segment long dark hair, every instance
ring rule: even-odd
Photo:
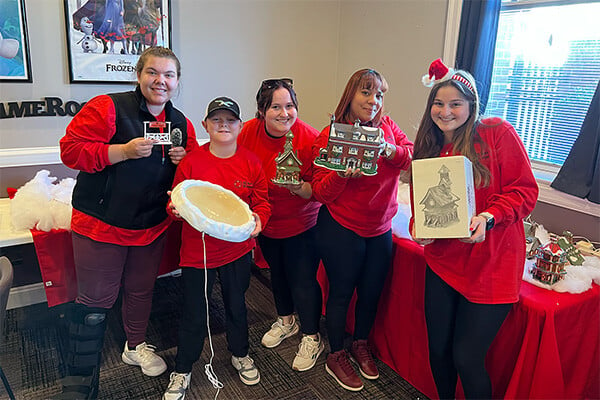
[[[468,158],[473,163],[474,180],[477,187],[488,187],[491,178],[490,171],[481,162],[475,148],[475,143],[485,146],[476,128],[482,123],[479,108],[479,97],[473,76],[465,71],[459,70],[454,73],[470,82],[472,90],[466,84],[455,79],[446,80],[436,84],[431,90],[416,136],[414,147],[414,159],[420,159],[438,157],[444,144],[444,134],[431,118],[431,110],[439,88],[450,86],[456,88],[462,96],[469,104],[469,117],[463,125],[456,129],[452,138],[453,148],[455,152]]]
[[[379,86],[383,94],[389,89],[389,87],[387,82],[383,76],[378,72],[372,69],[362,69],[355,72],[348,81],[334,114],[336,122],[351,124],[355,121],[351,121],[350,114],[351,103],[357,91],[364,89],[372,90]],[[382,102],[382,107],[372,120],[371,120],[369,124],[377,128],[380,124],[384,108]]]
[[[288,83],[287,80],[280,79],[264,80],[256,95],[257,105],[257,111],[255,115],[257,119],[264,119],[266,112],[272,104],[274,92],[279,89],[282,88],[286,89],[289,93],[296,110],[298,110],[298,101],[294,90],[291,83]]]

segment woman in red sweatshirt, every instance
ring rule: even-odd
[[[347,311],[353,293],[356,288],[355,327],[350,354],[359,366],[360,374],[367,379],[377,379],[379,374],[367,344],[367,340],[375,318],[378,302],[386,275],[391,264],[392,252],[391,221],[397,210],[397,190],[400,172],[410,166],[413,145],[390,117],[383,115],[383,97],[389,86],[381,74],[371,69],[362,69],[353,74],[347,84],[335,112],[335,122],[346,124],[358,122],[361,126],[380,128],[383,132],[384,139],[381,144],[381,154],[377,162],[377,174],[368,176],[353,168],[339,172],[315,166],[313,181],[313,195],[326,206],[320,208],[317,225],[317,237],[319,250],[330,284],[326,313],[326,323],[331,352],[327,357],[326,370],[345,389],[356,391],[363,389],[362,382],[350,363],[348,354],[343,346]],[[325,127],[313,146],[313,158],[317,157],[328,142],[331,127]]]
[[[257,94],[257,109],[256,118],[246,122],[238,139],[238,143],[252,151],[260,158],[267,178],[272,215],[258,239],[262,253],[271,270],[271,285],[278,317],[261,340],[264,347],[271,348],[276,347],[285,339],[301,331],[303,335],[291,368],[305,372],[313,367],[325,347],[319,333],[319,325],[322,309],[322,293],[316,278],[319,261],[316,248],[315,229],[320,204],[312,195],[312,146],[319,132],[298,118],[298,101],[290,78],[263,80]],[[293,163],[297,160],[301,164],[296,183],[275,183],[278,156]],[[300,325],[294,315],[294,310],[298,313]],[[289,134],[294,135],[289,147]]]
[[[426,260],[425,311],[428,333],[430,363],[440,398],[454,398],[457,380],[460,375],[466,398],[492,398],[491,383],[485,367],[485,358],[487,351],[513,304],[518,301],[520,284],[525,260],[525,239],[522,219],[532,211],[537,199],[538,189],[526,151],[514,128],[509,123],[498,118],[480,119],[478,94],[473,77],[465,71],[448,69],[439,59],[432,63],[428,74],[422,78],[425,85],[433,85],[415,141],[415,159],[461,155],[472,161],[475,184],[476,215],[472,217],[470,225],[471,237],[463,239],[415,239],[423,245]],[[411,218],[411,232],[414,238],[414,222]]]

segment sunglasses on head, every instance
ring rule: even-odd
[[[278,79],[271,79],[263,80],[261,84],[261,90],[270,89],[272,89],[282,84],[291,88],[293,87],[293,80],[290,78],[282,78]]]

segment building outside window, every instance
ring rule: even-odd
[[[600,78],[600,1],[512,0],[503,0],[498,30],[490,95],[485,114],[504,118],[512,124],[520,136],[532,161],[562,165],[577,137]]]

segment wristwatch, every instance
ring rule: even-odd
[[[491,213],[487,212],[482,212],[478,215],[484,217],[486,220],[486,231],[487,231],[493,228],[495,224],[495,219],[493,215]]]
[[[384,150],[384,153],[385,157],[389,159],[392,155],[395,147],[388,142],[386,142]]]

